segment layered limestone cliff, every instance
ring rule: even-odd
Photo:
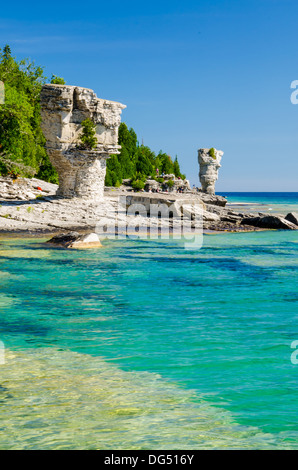
[[[210,151],[213,149],[198,149],[198,159],[200,167],[199,176],[203,192],[210,194],[215,194],[215,183],[218,178],[218,171],[221,166],[220,163],[224,152],[214,149],[213,148],[214,152]]]
[[[80,87],[64,85],[48,84],[43,86],[41,93],[42,130],[46,139],[46,147],[51,161],[59,175],[59,187],[56,195],[67,197],[77,197],[97,200],[103,197],[106,168],[106,160],[110,155],[119,153],[118,136],[118,130],[121,120],[121,112],[126,106],[120,103],[97,98],[96,94],[92,90]],[[96,125],[97,147],[93,150],[84,150],[78,146],[82,129],[81,122],[89,117]]]

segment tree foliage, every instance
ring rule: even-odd
[[[40,126],[41,122],[40,107],[40,93],[42,86],[46,80],[42,68],[27,60],[16,61],[12,56],[10,47],[7,44],[0,52],[0,80],[4,83],[5,89],[5,99],[4,104],[0,104],[0,154],[3,156],[0,159],[0,174],[7,174],[11,169],[11,165],[6,162],[16,163],[15,168],[12,167],[12,171],[23,176],[32,176],[32,171],[28,171],[29,167],[38,175],[37,176],[48,181],[57,182],[57,174],[50,162],[45,147],[45,140]]]
[[[82,133],[80,137],[80,141],[81,145],[82,148],[91,150],[95,148],[96,148],[98,141],[97,143],[96,132],[96,125],[89,117],[81,122],[82,129]]]
[[[211,158],[212,157],[214,159],[216,159],[215,150],[214,148],[210,148],[209,152],[208,152]]]
[[[163,173],[168,174],[173,174],[177,177],[186,178],[181,173],[177,155],[173,163],[172,158],[167,154],[160,151],[157,156],[148,146],[139,145],[136,133],[131,127],[129,130],[125,123],[121,123],[119,127],[118,142],[121,147],[120,155],[113,155],[107,162],[107,169],[105,182],[106,186],[115,186],[116,181],[122,183],[122,179],[131,179],[133,188],[138,189],[144,188],[144,182],[148,177],[155,178],[159,176]]]
[[[45,148],[45,140],[41,128],[40,101],[40,94],[42,86],[46,81],[43,68],[26,59],[19,61],[12,57],[10,48],[7,44],[0,52],[0,79],[5,85],[5,99],[4,104],[0,104],[0,174],[12,173],[31,177],[34,173],[40,178],[54,183],[58,183],[58,176],[50,161]],[[178,176],[182,177],[177,157],[173,161],[171,157],[161,151],[157,155],[147,146],[139,145],[137,136],[133,128],[129,129],[125,123],[121,123],[119,129],[119,136],[118,141],[121,146],[120,155],[114,155],[107,161],[106,186],[119,186],[123,179],[129,179],[134,182],[136,187],[141,187],[148,177],[157,178],[163,173],[172,173]],[[87,120],[81,124],[83,128],[81,143],[83,147],[89,149],[95,148],[97,143],[93,121]],[[52,75],[51,84],[65,84],[65,79],[56,75]]]
[[[53,74],[51,78],[51,79],[50,83],[53,84],[58,84],[65,85],[66,83],[66,81],[61,77],[59,77]]]

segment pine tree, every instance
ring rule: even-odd
[[[120,153],[118,156],[118,160],[120,164],[122,172],[122,178],[125,179],[130,178],[133,176],[134,170],[134,164],[133,160],[130,156],[128,151],[124,145],[121,149]]]
[[[137,154],[136,167],[136,171],[144,175],[149,176],[153,173],[153,167],[150,160],[148,156],[142,147],[139,147]]]
[[[121,185],[122,181],[122,169],[118,159],[118,155],[112,155],[110,159],[107,160],[107,166],[105,183],[108,187],[108,185],[115,186],[117,182],[118,181]]]
[[[179,166],[178,160],[176,155],[173,165],[173,173],[174,173],[176,177],[181,177],[180,164]]]
[[[89,118],[87,118],[81,122],[82,129],[82,133],[80,137],[80,143],[82,148],[91,150],[95,148],[96,148],[98,141],[97,142],[96,131],[96,126],[93,121]]]

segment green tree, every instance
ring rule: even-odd
[[[144,189],[145,184],[144,181],[137,179],[138,180],[134,180],[131,185],[132,185],[133,189],[135,189],[137,191]]]
[[[118,142],[121,146],[121,150],[119,155],[113,157],[107,161],[107,170],[105,182],[106,186],[115,186],[115,181],[122,181],[123,178],[130,178],[133,185],[136,185],[141,190],[143,186],[139,182],[144,182],[149,177],[156,178],[156,170],[158,167],[160,175],[163,172],[168,174],[173,173],[177,176],[184,177],[181,173],[177,156],[174,163],[169,155],[160,151],[157,156],[148,146],[143,145],[139,146],[137,136],[135,132],[131,127],[129,130],[125,123],[121,123],[119,127],[119,133]]]
[[[153,167],[149,157],[145,150],[143,146],[139,147],[137,152],[136,167],[136,171],[144,175],[149,176],[153,173]]]
[[[61,77],[59,77],[53,74],[51,78],[51,79],[50,83],[53,84],[58,84],[65,85],[66,83],[66,81]]]
[[[4,82],[5,86],[5,100],[4,104],[0,105],[0,152],[4,157],[0,166],[1,173],[7,173],[8,169],[4,161],[15,162],[19,173],[24,176],[32,176],[32,172],[26,169],[31,168],[37,173],[40,178],[45,177],[40,169],[47,166],[47,172],[48,180],[57,178],[57,174],[50,162],[45,149],[45,140],[40,126],[41,122],[40,107],[40,94],[41,88],[46,80],[42,68],[27,60],[22,60],[18,62],[11,56],[11,49],[7,44],[0,52],[0,80]]]
[[[105,180],[105,186],[113,186],[113,181],[111,173],[111,172],[107,167],[106,171]]]
[[[170,174],[174,173],[174,166],[171,157],[165,153],[163,153],[160,151],[158,155],[160,162],[160,164],[161,168],[159,168],[162,172],[166,174]]]
[[[9,45],[5,45],[3,49],[3,56],[4,60],[8,61],[11,57],[11,49]]]
[[[80,146],[86,149],[92,150],[92,149],[96,148],[98,141],[97,142],[96,131],[96,126],[93,121],[89,118],[87,118],[81,122],[82,128],[82,133],[80,137]]]
[[[119,127],[118,136],[118,142],[121,147],[126,149],[131,159],[132,158],[133,158],[137,149],[137,136],[135,132],[131,127],[129,131],[127,126],[125,123],[121,123]]]
[[[172,188],[174,185],[174,181],[171,179],[166,182],[166,183],[169,188]]]
[[[214,148],[210,148],[209,152],[208,152],[211,158],[212,157],[214,159],[216,159],[215,150]]]
[[[112,155],[110,159],[107,160],[107,168],[106,173],[105,184],[108,186],[116,186],[117,180],[121,185],[122,181],[122,171],[121,166],[119,162],[118,157],[117,155]]]
[[[174,173],[176,177],[181,177],[182,175],[181,176],[180,166],[176,155],[173,165],[173,173]]]
[[[134,173],[135,169],[134,161],[132,157],[130,157],[129,153],[125,146],[124,145],[121,149],[120,153],[118,156],[118,160],[121,166],[122,178],[127,179],[132,177]]]

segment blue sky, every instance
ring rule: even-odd
[[[50,77],[53,73],[66,79],[68,84],[91,87],[99,97],[122,102],[128,106],[122,113],[122,120],[135,129],[140,140],[157,152],[161,149],[174,157],[177,153],[182,170],[192,182],[198,185],[197,148],[212,147],[225,151],[216,191],[298,191],[298,106],[291,103],[291,82],[298,79],[298,2],[294,0],[219,0],[130,2],[91,0],[87,2],[7,2],[1,5],[0,26],[0,48],[8,43],[17,59],[28,57],[44,67],[46,75]]]

